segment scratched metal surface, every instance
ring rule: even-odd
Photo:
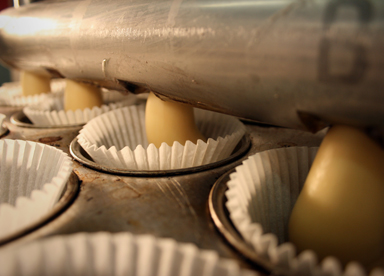
[[[361,0],[345,1],[323,0],[284,0],[250,1],[224,0],[217,1],[197,0],[117,0],[111,1],[84,0],[80,1],[44,1],[24,6],[18,9],[7,9],[0,14],[0,60],[19,69],[46,71],[70,78],[95,82],[102,85],[135,91],[144,88],[165,96],[197,106],[267,123],[295,128],[315,128],[318,121],[383,127],[384,121],[383,95],[384,50],[384,2],[380,0]]]
[[[114,175],[99,172],[83,166],[79,163],[74,162],[74,171],[81,181],[79,194],[71,206],[55,219],[42,227],[25,236],[7,244],[3,247],[19,246],[29,241],[43,238],[49,236],[85,232],[107,231],[112,232],[127,231],[136,234],[152,234],[158,237],[170,237],[180,242],[190,242],[196,244],[199,248],[215,250],[220,256],[237,260],[242,266],[258,270],[258,266],[252,266],[236,251],[227,243],[215,228],[208,210],[208,198],[211,187],[221,175],[234,167],[251,154],[264,150],[277,147],[303,145],[312,146],[317,146],[323,136],[322,132],[315,134],[296,130],[247,124],[247,128],[251,136],[252,146],[249,152],[242,158],[228,165],[206,171],[178,176],[160,177],[134,177]],[[42,129],[27,128],[14,125],[9,121],[10,116],[21,109],[0,106],[0,112],[8,115],[5,124],[9,130],[8,134],[2,138],[31,140],[48,144],[60,148],[65,152],[69,153],[69,144],[77,134],[81,127]]]

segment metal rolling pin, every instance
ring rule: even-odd
[[[315,130],[325,123],[343,123],[360,126],[382,128],[384,124],[384,0],[219,0],[215,1],[197,0],[118,0],[110,1],[88,0],[84,1],[44,1],[6,10],[0,14],[0,59],[10,66],[24,70],[42,70],[64,77],[93,82],[106,87],[132,91],[151,90],[161,95],[196,106],[266,123],[293,128]]]

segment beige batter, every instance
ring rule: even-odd
[[[344,264],[349,261],[356,260],[367,265],[378,259],[384,252],[384,150],[374,142],[361,130],[345,126],[333,126],[323,140],[307,178],[306,182],[293,210],[289,222],[289,239],[297,246],[298,250],[313,249],[321,258],[331,255],[338,257]]]
[[[65,111],[71,110],[75,111],[78,109],[82,110],[86,108],[92,109],[95,105],[99,107],[103,104],[102,92],[100,88],[91,84],[83,83],[67,79],[66,82],[66,87],[64,97],[64,107]]]
[[[49,93],[51,90],[50,83],[51,79],[49,76],[37,74],[32,72],[24,71],[22,71],[20,76],[22,89],[22,95],[25,96],[31,96],[43,93]]]
[[[184,145],[187,140],[197,143],[198,139],[205,141],[205,137],[201,134],[196,125],[194,118],[193,107],[180,103],[162,100],[156,96],[151,92],[147,100],[146,109],[145,120],[148,143],[153,143],[158,149],[163,142],[166,143],[170,146],[172,146],[175,140]]]

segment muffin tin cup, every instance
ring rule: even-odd
[[[58,201],[62,193],[72,171],[72,161],[69,156],[60,150],[44,144],[26,141],[4,139],[0,141],[1,162],[0,171],[0,183],[1,187],[0,202],[0,240],[34,223],[49,212]]]
[[[196,145],[188,140],[184,146],[177,142],[170,146],[164,143],[158,149],[152,144],[148,145],[145,130],[145,105],[138,105],[121,108],[110,112],[105,113],[93,119],[84,126],[77,138],[78,142],[81,146],[93,160],[97,164],[119,170],[158,171],[176,170],[180,169],[196,167],[216,162],[229,157],[244,135],[246,131],[245,126],[238,120],[230,116],[203,110],[195,110],[196,123],[201,132],[207,137],[212,137],[206,142],[199,140]]]
[[[56,94],[47,96],[44,101],[37,104],[24,107],[23,112],[25,114],[35,127],[50,127],[73,126],[83,125],[90,120],[106,112],[125,106],[131,105],[136,103],[136,97],[132,94],[125,96],[116,91],[109,91],[103,90],[103,100],[104,104],[100,107],[96,106],[92,108],[87,108],[83,110],[79,109],[75,111],[70,110],[66,111],[64,109],[64,93],[56,93]]]
[[[228,215],[235,228],[239,233],[245,244],[245,250],[251,258],[261,265],[274,273],[285,275],[366,275],[363,266],[356,262],[351,262],[347,264],[344,270],[341,264],[336,258],[329,256],[319,262],[315,252],[308,250],[304,251],[297,255],[295,247],[292,243],[288,242],[288,223],[291,211],[302,188],[318,148],[297,147],[267,150],[251,156],[240,165],[230,176],[225,193],[227,199],[225,206],[229,213]],[[384,271],[378,268],[371,271],[371,275],[384,275]],[[223,233],[232,239],[231,233]]]
[[[23,107],[29,105],[37,104],[42,102],[46,99],[48,95],[58,93],[63,91],[65,87],[65,81],[62,79],[52,79],[51,82],[51,87],[52,93],[43,93],[35,95],[29,96],[23,96],[22,91],[21,84],[18,82],[4,83],[0,88],[0,105],[5,106]]]
[[[70,153],[74,159],[86,166],[96,170],[108,173],[121,175],[142,176],[162,176],[181,175],[191,173],[195,173],[223,166],[241,158],[249,149],[251,145],[250,138],[246,133],[242,138],[230,156],[222,160],[204,165],[188,168],[169,170],[147,170],[123,169],[117,169],[110,166],[102,165],[96,163],[80,145],[78,142],[78,138],[75,138],[71,143],[69,149],[70,149]]]

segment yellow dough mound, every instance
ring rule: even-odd
[[[22,89],[22,95],[25,96],[31,96],[43,93],[49,93],[51,90],[50,84],[51,78],[48,76],[38,74],[31,72],[26,71],[22,71],[20,76]]]
[[[319,255],[320,259],[331,255],[337,257],[345,264],[350,261],[358,261],[365,265],[369,265],[382,256],[384,252],[384,152],[382,148],[368,137],[364,132],[358,129],[342,125],[338,125],[331,128],[325,137],[318,151],[303,188],[293,209],[289,223],[289,240],[295,244],[299,251],[307,249],[312,249]]]
[[[86,108],[90,108],[91,109],[95,106],[100,107],[103,103],[102,91],[99,87],[89,84],[79,82],[67,79],[66,82],[66,87],[64,97],[64,107],[65,111],[71,110],[74,111],[78,109],[82,110]]]
[[[197,144],[198,139],[205,141],[205,137],[201,134],[196,125],[194,118],[193,107],[184,104],[168,101],[163,101],[151,92],[147,100],[146,109],[145,120],[148,143],[153,143],[158,149],[164,141],[166,143],[171,147],[175,141],[177,141],[184,146],[187,140]]]

